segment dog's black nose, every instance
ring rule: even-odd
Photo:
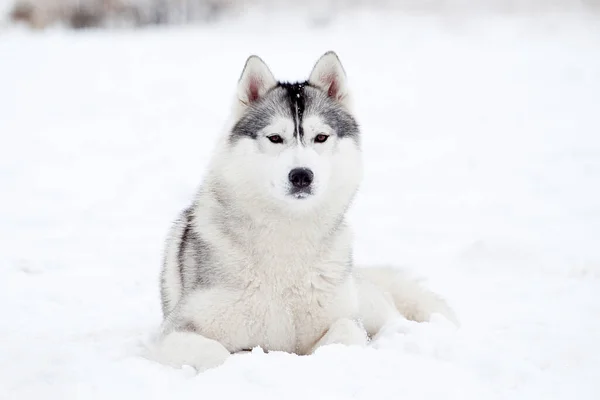
[[[312,183],[314,175],[310,169],[304,168],[295,168],[290,172],[288,177],[293,186],[297,188],[306,188]]]

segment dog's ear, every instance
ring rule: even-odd
[[[263,60],[257,56],[251,55],[247,60],[243,71],[238,83],[237,97],[242,107],[246,107],[263,97],[269,90],[277,84],[277,82],[270,70]]]
[[[349,106],[349,96],[347,84],[346,74],[342,65],[336,53],[331,50],[322,56],[317,62],[312,71],[309,78],[309,83],[320,88],[328,94],[328,96],[341,103],[346,106]]]

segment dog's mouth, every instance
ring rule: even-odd
[[[309,197],[313,194],[311,189],[310,187],[307,187],[303,188],[292,188],[289,193],[290,196],[296,199],[305,199]]]

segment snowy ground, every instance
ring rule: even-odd
[[[262,399],[600,399],[600,59],[600,23],[587,16],[449,18],[369,15],[349,16],[328,27],[309,27],[301,22],[277,18],[275,25],[257,17],[226,25],[137,32],[92,32],[76,34],[58,30],[39,35],[11,29],[0,33],[0,399],[239,398]],[[173,218],[191,199],[228,111],[236,81],[247,55],[258,52],[281,79],[305,78],[317,57],[327,49],[337,49],[350,77],[363,130],[367,168],[365,183],[350,216],[356,229],[356,260],[363,264],[389,263],[411,268],[448,299],[463,321],[458,330],[440,320],[425,324],[403,323],[371,349],[328,347],[309,357],[260,352],[232,357],[224,366],[197,376],[190,369],[172,370],[139,357],[140,348],[160,322],[158,278],[163,240]]]

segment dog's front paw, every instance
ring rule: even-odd
[[[153,359],[163,364],[178,368],[187,365],[194,367],[199,373],[223,364],[230,354],[228,350],[220,343],[216,341],[192,332],[180,332],[176,331],[168,334],[159,340],[150,351],[149,358]]]
[[[325,334],[316,344],[313,348],[313,352],[320,347],[332,344],[354,345],[363,346],[367,345],[368,338],[365,329],[356,322],[350,319],[342,318],[333,323]]]
[[[415,304],[412,309],[408,308],[405,317],[411,320],[419,322],[429,322],[433,320],[442,317],[446,319],[458,327],[460,324],[459,320],[453,309],[449,306],[445,300],[432,293],[428,296],[423,296],[420,304]]]

